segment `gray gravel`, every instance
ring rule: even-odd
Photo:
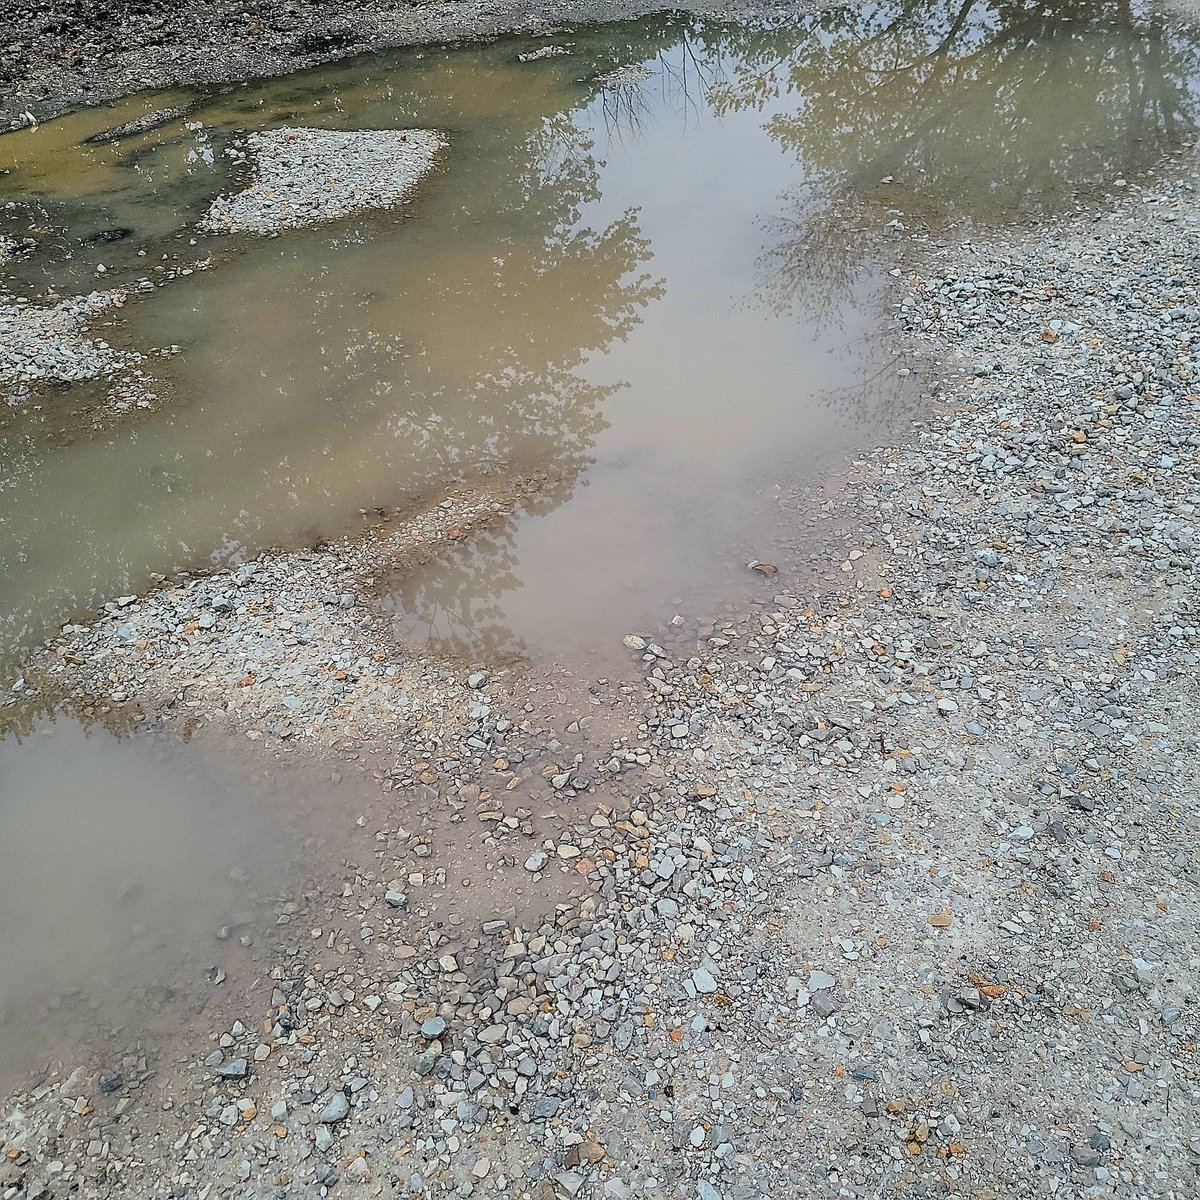
[[[152,1066],[132,1048],[119,1065],[136,1085],[159,1071],[152,1105],[111,1086],[112,1063],[66,1064],[13,1100],[22,1114],[2,1182],[29,1195],[322,1195],[360,1185],[390,1195],[747,1199],[760,1196],[1193,1197],[1200,1186],[1200,1083],[1197,1079],[1197,647],[1195,514],[1200,488],[1197,162],[1190,157],[1156,179],[1120,189],[1112,208],[973,242],[910,240],[895,274],[895,338],[932,397],[929,416],[908,442],[857,460],[837,497],[796,491],[791,505],[841,504],[849,531],[828,565],[837,585],[815,596],[776,577],[759,607],[725,621],[687,613],[661,630],[629,630],[630,682],[609,681],[539,717],[539,688],[563,695],[556,679],[420,663],[389,643],[369,600],[376,566],[420,533],[431,545],[495,511],[496,499],[465,492],[362,545],[286,555],[113,603],[93,626],[69,629],[28,670],[11,707],[38,689],[117,709],[134,699],[169,719],[220,723],[272,746],[378,744],[388,763],[379,780],[398,806],[369,828],[373,858],[345,866],[326,910],[292,941],[237,1021],[178,1042]],[[449,897],[476,895],[489,873],[542,889],[542,909],[525,916],[486,892],[469,920],[449,921]],[[246,1078],[215,1077],[212,1067],[245,1059]]]
[[[151,368],[150,358],[174,354],[179,347],[138,347],[111,343],[101,332],[105,323],[116,326],[116,313],[136,296],[143,296],[211,265],[207,258],[185,264],[154,267],[154,278],[144,276],[130,281],[129,285],[62,298],[53,290],[36,299],[10,294],[0,284],[0,402],[15,404],[26,400],[44,384],[106,380],[110,411],[117,412],[154,407],[160,385]],[[10,242],[15,255],[25,253],[34,245],[31,238],[18,243]],[[122,338],[120,327],[114,329],[114,336]]]
[[[47,305],[32,304],[0,294],[0,387],[47,380],[76,381],[110,375],[135,365],[139,358],[130,352],[114,349],[102,338],[88,334],[88,325],[96,314],[125,302],[124,291],[96,291]]]
[[[428,174],[447,144],[443,134],[426,130],[369,130],[349,132],[299,128],[284,128],[249,134],[245,151],[252,162],[253,180],[243,191],[216,199],[200,223],[200,230],[212,233],[246,232],[265,236],[283,229],[337,219],[366,209],[396,207],[409,201],[417,184]]]

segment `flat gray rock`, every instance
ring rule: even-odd
[[[240,1057],[212,1068],[215,1074],[223,1078],[231,1078],[236,1079],[245,1078],[248,1073],[248,1062],[246,1058]]]
[[[333,1124],[343,1120],[350,1114],[350,1106],[349,1101],[345,1094],[339,1091],[335,1093],[320,1112],[318,1119],[322,1124]]]

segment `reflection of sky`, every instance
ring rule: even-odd
[[[783,98],[765,112],[744,111],[719,119],[711,115],[700,94],[685,101],[671,77],[681,65],[682,53],[677,47],[639,91],[645,107],[636,130],[606,130],[601,98],[579,120],[594,135],[602,162],[600,199],[584,210],[583,221],[601,226],[633,207],[654,254],[647,269],[665,281],[665,297],[649,307],[627,341],[613,344],[591,368],[628,383],[606,410],[612,426],[597,445],[597,456],[652,450],[722,476],[762,461],[778,461],[780,448],[772,433],[803,440],[830,432],[830,421],[804,404],[824,387],[844,385],[853,378],[854,364],[834,352],[867,332],[870,322],[850,309],[779,317],[753,300],[761,281],[765,228],[781,211],[784,192],[805,181],[804,169],[763,131],[772,110],[790,107]]]
[[[710,578],[716,561],[728,570],[727,539],[738,535],[754,546],[756,496],[767,485],[791,480],[796,463],[814,468],[827,448],[863,437],[862,425],[829,390],[852,388],[865,366],[863,343],[877,322],[873,311],[849,304],[831,311],[781,315],[754,299],[760,282],[765,228],[779,213],[784,193],[805,179],[802,168],[769,137],[761,110],[714,117],[700,95],[683,97],[675,81],[684,56],[679,46],[650,64],[657,73],[638,87],[636,122],[612,121],[613,104],[603,95],[574,119],[594,138],[600,169],[600,197],[583,208],[580,224],[600,229],[633,207],[653,255],[641,269],[662,280],[665,294],[645,308],[628,338],[591,357],[582,370],[593,382],[625,384],[605,405],[606,427],[595,440],[591,465],[570,499],[546,515],[523,519],[515,533],[517,587],[502,598],[506,624],[532,649],[565,649],[580,640],[618,643],[621,634],[667,616],[659,608],[674,590],[691,590]]]

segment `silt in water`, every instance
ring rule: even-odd
[[[81,283],[102,259],[117,283],[147,269],[136,249],[213,252],[214,267],[125,307],[120,332],[138,345],[179,345],[179,355],[156,365],[167,400],[157,415],[63,435],[45,409],[6,425],[0,603],[9,654],[80,608],[142,586],[150,573],[225,561],[354,528],[366,512],[436,493],[469,473],[552,475],[539,500],[446,559],[388,585],[403,636],[474,657],[572,655],[663,620],[677,603],[699,606],[743,591],[745,559],[803,558],[815,548],[780,520],[775,494],[800,480],[836,477],[845,455],[892,435],[913,407],[881,345],[883,268],[894,238],[951,221],[993,222],[1064,206],[1147,164],[1195,127],[1197,42],[1193,31],[1126,4],[903,4],[830,11],[776,28],[651,20],[563,35],[564,54],[521,62],[532,41],[374,56],[240,89],[146,97],[0,140],[12,163],[9,194],[37,197],[53,220],[122,236],[77,244],[68,264],[23,263],[25,278]],[[224,150],[243,130],[291,124],[341,128],[440,127],[451,135],[446,163],[405,215],[379,214],[264,241],[216,239],[189,248],[189,229],[215,191],[233,186]],[[150,132],[100,147],[83,139],[155,107],[181,104],[188,113]]]

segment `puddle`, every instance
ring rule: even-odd
[[[354,949],[354,957],[386,975],[399,948],[467,936],[495,917],[534,925],[571,891],[558,878],[535,884],[518,864],[528,850],[521,834],[456,818],[466,804],[448,780],[435,787],[387,787],[393,755],[359,752],[331,768],[298,753],[282,759],[207,732],[187,741],[145,728],[114,732],[62,718],[44,720],[25,736],[0,738],[0,1060],[0,1088],[55,1059],[73,1064],[89,1055],[152,1051],[181,1031],[203,1039],[258,1003],[266,970],[313,943],[314,927]],[[531,804],[541,763],[524,762],[516,804]],[[380,903],[389,880],[401,882],[410,902],[397,912]],[[539,801],[533,827],[542,835],[559,817]]]
[[[61,721],[43,726],[23,739],[0,739],[0,1013],[0,1075],[26,1069],[66,1046],[88,1041],[99,1030],[128,1026],[135,1037],[170,1026],[215,993],[216,970],[233,975],[271,942],[280,913],[301,894],[306,862],[317,859],[316,841],[305,829],[306,808],[318,803],[332,813],[335,788],[277,770],[270,781],[219,761],[211,749],[146,734],[118,737],[102,729]]]
[[[821,547],[819,526],[798,537],[775,503],[777,488],[837,475],[845,455],[893,435],[913,409],[880,342],[883,273],[898,234],[951,221],[998,222],[1096,197],[1194,132],[1199,71],[1196,31],[1128,3],[997,5],[965,1],[831,10],[779,29],[655,19],[564,34],[565,54],[519,62],[537,41],[369,56],[289,78],[220,91],[147,96],[0,139],[0,195],[36,199],[52,222],[126,230],[119,240],[76,242],[65,266],[39,255],[12,268],[29,287],[80,283],[103,261],[108,284],[135,279],[162,252],[216,253],[214,268],[125,306],[121,334],[137,345],[179,345],[182,353],[162,364],[168,409],[106,431],[40,438],[40,421],[2,423],[0,638],[9,657],[79,610],[142,586],[150,573],[234,560],[265,546],[309,540],[361,525],[360,511],[401,504],[477,472],[553,471],[557,481],[525,511],[384,591],[405,639],[473,657],[572,657],[761,585],[743,564],[792,555],[794,570]],[[230,176],[223,150],[239,131],[288,123],[340,129],[438,127],[451,136],[446,165],[408,208],[259,242],[208,238],[189,249],[190,224]],[[115,144],[81,144],[102,129],[180,105],[188,112]],[[621,85],[603,88],[597,76],[627,67]]]

